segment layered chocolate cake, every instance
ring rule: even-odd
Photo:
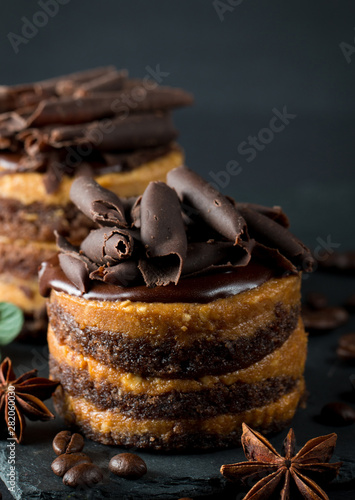
[[[183,162],[183,152],[175,142],[177,134],[171,120],[171,109],[191,104],[192,96],[183,90],[161,86],[147,78],[141,80],[128,78],[127,71],[118,71],[113,67],[105,67],[30,84],[0,88],[0,300],[10,301],[21,307],[27,315],[27,328],[35,332],[46,326],[44,314],[44,302],[38,291],[37,278],[38,264],[55,253],[56,249],[53,231],[57,230],[75,243],[81,241],[87,234],[93,223],[79,212],[69,199],[70,186],[75,177],[84,173],[93,177],[101,184],[121,196],[129,197],[141,194],[150,181],[165,180],[166,173]]]
[[[58,237],[59,255],[42,265],[40,273],[41,294],[48,296],[50,369],[51,377],[62,382],[55,395],[57,411],[70,423],[77,426],[89,437],[102,443],[165,450],[206,449],[236,445],[240,440],[242,421],[264,433],[278,430],[289,424],[304,394],[305,388],[303,375],[307,348],[307,338],[300,315],[300,295],[301,271],[310,271],[314,262],[308,249],[287,230],[288,220],[280,208],[236,202],[222,195],[196,174],[184,167],[179,167],[168,173],[167,182],[151,182],[142,196],[136,199],[119,198],[86,177],[76,178],[71,189],[71,201],[97,225],[77,248],[62,237]]]

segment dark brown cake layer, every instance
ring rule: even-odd
[[[25,205],[15,199],[0,198],[0,235],[27,240],[47,242],[55,242],[54,230],[55,230],[66,236],[73,241],[80,241],[85,238],[91,228],[95,225],[71,203],[65,206],[55,205],[49,205],[42,202],[36,202],[29,205]]]
[[[282,396],[293,390],[298,382],[291,377],[277,377],[268,379],[258,383],[251,384],[239,381],[229,386],[224,385],[223,383],[215,384],[213,388],[190,392],[178,392],[174,390],[160,395],[137,394],[121,391],[119,387],[106,382],[92,380],[85,370],[71,368],[68,364],[58,363],[51,355],[50,360],[50,374],[53,379],[60,381],[64,389],[71,395],[85,398],[95,404],[95,406],[103,410],[119,408],[120,413],[137,419],[167,419],[208,418],[223,414],[239,413],[266,405],[277,400]]]
[[[188,378],[201,377],[207,375],[219,375],[245,368],[257,362],[281,346],[289,337],[296,327],[299,316],[299,306],[287,309],[281,304],[277,304],[275,308],[275,320],[261,328],[257,329],[253,335],[230,340],[213,340],[197,339],[187,346],[181,346],[173,339],[156,343],[147,336],[143,338],[130,338],[117,332],[101,331],[95,327],[87,327],[81,330],[72,316],[61,308],[56,302],[52,302],[47,304],[51,326],[59,343],[65,344],[74,350],[85,355],[89,355],[103,363],[130,373],[135,373],[144,377],[151,376],[174,378]]]
[[[107,445],[115,445],[119,444],[126,447],[136,447],[140,449],[153,449],[158,451],[181,450],[209,450],[239,446],[242,432],[242,428],[239,429],[226,435],[199,432],[198,430],[191,432],[186,432],[182,429],[179,433],[171,434],[169,438],[157,436],[152,437],[149,433],[145,434],[122,434],[114,438],[110,432],[100,432],[91,427],[90,423],[82,420],[78,421],[73,412],[69,413],[65,411],[65,404],[62,390],[57,390],[53,396],[55,407],[58,414],[65,420],[68,425],[76,427],[84,433],[87,438],[100,442]],[[257,431],[266,434],[274,433],[278,432],[289,425],[291,420],[282,418],[273,420],[270,425],[256,426],[252,427]]]
[[[51,258],[56,254],[56,250],[46,247],[35,246],[29,241],[27,245],[23,244],[19,244],[10,240],[5,242],[0,240],[0,273],[10,273],[15,277],[27,280],[28,279],[37,278],[39,265],[44,261]]]

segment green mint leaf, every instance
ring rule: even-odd
[[[13,304],[4,302],[0,302],[0,345],[5,345],[13,341],[20,332],[22,328],[24,321],[24,316],[22,311],[18,307]]]

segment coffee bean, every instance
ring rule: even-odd
[[[54,452],[58,455],[62,455],[64,453],[75,453],[79,452],[83,449],[84,445],[84,439],[82,435],[78,433],[73,434],[69,431],[60,431],[55,437],[53,441],[53,448]]]
[[[52,463],[51,466],[52,471],[58,476],[63,477],[66,472],[71,468],[79,464],[84,463],[90,463],[92,462],[89,456],[84,453],[73,453],[69,454],[65,453],[56,458]]]
[[[322,408],[320,416],[321,420],[325,423],[331,425],[349,425],[355,423],[355,411],[352,407],[345,403],[339,402],[332,402],[327,404]]]
[[[302,310],[302,318],[306,329],[314,332],[319,331],[328,331],[339,327],[346,323],[349,319],[349,315],[345,309],[341,307],[327,307],[323,309],[317,310],[312,310],[308,307],[304,307]]]
[[[328,306],[328,301],[327,297],[323,294],[319,292],[310,292],[306,297],[306,304],[312,309],[317,310],[322,309]]]
[[[355,313],[355,294],[352,294],[346,301],[344,304],[344,307],[351,313]]]
[[[318,261],[320,269],[328,270],[334,272],[353,274],[355,271],[355,251],[347,251],[343,252],[334,252],[328,255],[326,259]]]
[[[91,463],[83,463],[73,467],[66,472],[63,478],[63,483],[68,486],[74,487],[81,486],[86,486],[91,487],[103,480],[103,475],[99,467]]]
[[[130,453],[124,453],[113,456],[109,463],[109,470],[116,475],[122,477],[132,479],[137,479],[143,476],[147,472],[147,468],[145,463],[142,458],[137,455]]]
[[[337,352],[338,357],[346,361],[355,361],[355,333],[349,333],[341,336],[338,342],[338,347],[336,352]]]

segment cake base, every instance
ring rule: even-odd
[[[299,313],[299,291],[301,278],[299,274],[269,279],[257,287],[205,303],[172,302],[168,303],[88,299],[71,295],[62,291],[52,290],[48,306],[50,322],[48,333],[51,378],[62,382],[55,395],[56,408],[68,424],[76,426],[87,436],[102,443],[166,451],[203,450],[234,446],[239,443],[243,422],[264,433],[280,429],[291,420],[304,394],[303,374],[307,349],[307,337]],[[239,270],[233,276],[237,283],[244,271]]]

